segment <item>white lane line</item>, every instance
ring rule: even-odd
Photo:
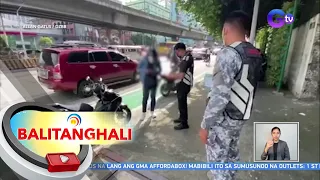
[[[0,71],[1,85],[0,90],[1,106],[0,108],[3,108],[12,104],[25,101],[25,99],[19,92],[6,76],[4,75],[2,71]]]
[[[1,83],[0,90],[0,99],[1,103],[0,105],[0,109],[21,102],[30,101],[34,100],[32,98],[27,92],[20,84],[18,79],[16,77],[21,78],[19,77],[23,77],[23,74],[13,75],[14,73],[9,72],[11,71],[6,72],[5,76],[4,72],[0,71],[0,85]],[[12,78],[9,79],[11,79],[20,85],[22,91],[23,89],[24,93],[30,97],[23,97],[21,94],[13,84],[7,77],[8,75]],[[33,70],[28,71],[38,83],[37,75],[37,72]],[[54,93],[54,91],[52,91],[46,88],[47,87],[42,87],[46,93],[47,94],[50,95]],[[41,95],[40,93],[39,97],[44,96],[45,94]],[[19,73],[21,72],[17,72],[15,73]]]

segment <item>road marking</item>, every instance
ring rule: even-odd
[[[205,74],[209,72],[204,72],[198,75],[194,78],[194,82],[196,82],[196,83],[201,81],[204,77]],[[138,122],[141,122],[139,116],[138,119],[135,121],[133,121],[133,118],[131,121],[132,125],[136,130],[136,126],[140,123]],[[137,113],[137,111],[141,109],[142,105],[139,106],[131,110],[132,114]],[[157,100],[163,96],[161,94],[156,97],[156,101],[159,101]],[[172,104],[176,101],[178,100],[174,100],[174,101],[168,103],[168,104]],[[147,116],[146,119],[148,119]],[[149,105],[149,102],[148,103]]]
[[[0,89],[0,97],[1,101],[0,108],[1,109],[5,107],[10,106],[13,104],[19,103],[20,102],[24,102],[28,100],[26,99],[30,99],[28,101],[32,100],[32,98],[27,92],[24,94],[30,96],[28,97],[23,97],[13,84],[7,77],[9,75],[13,81],[16,81],[16,83],[20,84],[16,77],[10,72],[4,72],[7,74],[5,75],[3,71],[0,71],[0,84],[1,82]],[[37,75],[35,72],[31,71],[28,72],[37,80]],[[49,96],[50,95],[54,92],[49,91],[49,92],[44,88],[43,88]],[[25,88],[20,85],[22,89]],[[23,75],[22,73],[21,78]]]
[[[93,150],[96,154],[97,153],[102,149],[105,148],[109,148],[111,146],[116,144],[111,144],[109,145],[99,145],[93,148]],[[209,72],[204,72],[198,75],[194,78],[194,82],[196,82],[196,83],[201,81],[202,80],[203,80],[205,74]],[[137,130],[136,126],[141,122],[139,118],[135,120],[136,121],[131,120],[132,126],[133,126],[135,130]],[[142,106],[142,105],[139,106],[131,110],[132,114],[137,113],[137,110],[140,110]],[[174,100],[170,102],[169,101],[168,105],[171,105],[178,100]],[[158,95],[156,98],[156,102],[160,97],[161,99],[162,95]],[[147,116],[146,119],[148,119]]]
[[[203,78],[202,76],[203,76],[208,72],[204,72],[198,75],[194,78],[195,82],[197,82]],[[141,105],[137,107],[133,109],[131,110],[134,111],[135,111],[142,107],[142,105]],[[156,101],[163,96],[161,94],[156,97]]]

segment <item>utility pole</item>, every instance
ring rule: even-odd
[[[252,19],[251,29],[250,36],[250,43],[252,43],[253,45],[255,38],[257,24],[257,21],[259,9],[259,6],[260,0],[255,0],[254,7],[254,9]]]
[[[23,5],[24,5],[24,1],[17,10],[16,13],[16,14],[18,18],[18,22],[20,31],[21,40],[23,48],[24,57],[25,59],[29,58],[27,56],[25,44],[22,30],[21,21],[21,17],[19,16],[19,12]]]

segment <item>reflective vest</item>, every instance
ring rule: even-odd
[[[258,82],[260,78],[261,66],[263,62],[263,59],[260,52],[249,42],[243,42],[242,43],[234,44],[228,47],[232,48],[240,55],[242,62],[241,68],[235,77],[235,81],[231,89],[230,100],[225,109],[224,114],[235,120],[247,120],[250,118],[252,107],[254,97]]]

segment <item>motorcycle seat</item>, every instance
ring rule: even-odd
[[[85,103],[77,104],[68,105],[56,103],[56,104],[53,105],[53,107],[59,108],[63,108],[68,110],[71,111],[86,111],[86,112],[90,111],[94,111],[94,108],[90,105]]]

